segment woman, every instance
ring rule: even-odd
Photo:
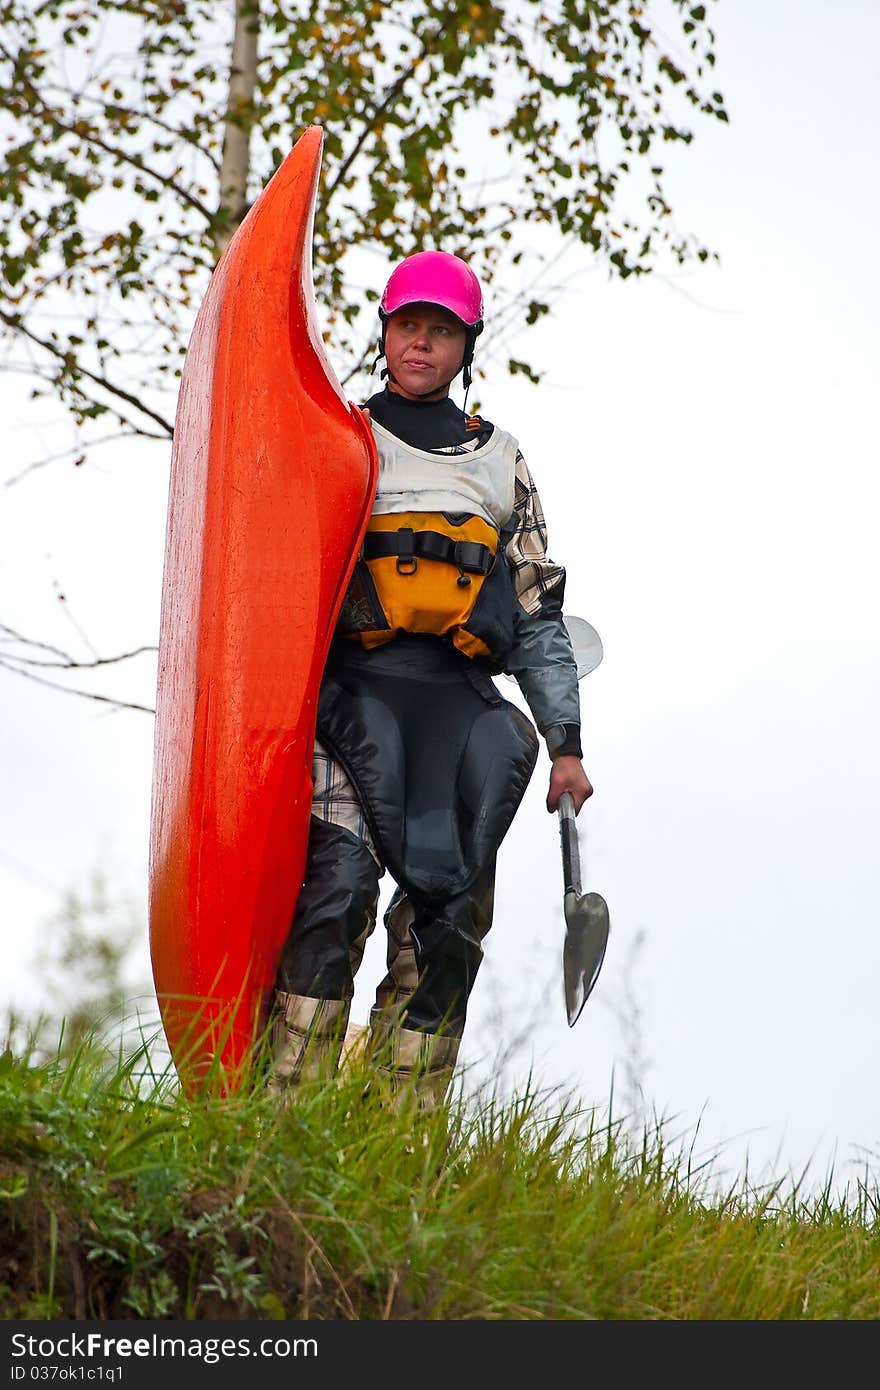
[[[492,922],[496,853],[524,794],[537,757],[538,741],[530,720],[501,696],[490,676],[503,670],[516,676],[553,761],[546,807],[553,813],[564,790],[571,792],[577,811],[593,791],[581,762],[577,669],[561,609],[566,572],[547,556],[543,509],[515,438],[478,415],[468,415],[448,397],[459,371],[468,390],[476,340],[483,328],[482,292],[475,273],[456,255],[426,250],[403,261],[389,277],[379,309],[387,386],[366,403],[380,457],[379,482],[364,545],[342,607],[321,688],[313,771],[314,793],[306,874],[278,973],[270,1085],[282,1092],[306,1077],[331,1073],[338,1064],[357,969],[376,917],[380,878],[387,867],[398,886],[387,912],[388,973],[378,988],[370,1022],[370,1048],[395,1085],[412,1079],[425,1106],[441,1101],[451,1079],[486,935]]]

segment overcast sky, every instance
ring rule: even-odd
[[[499,859],[496,919],[474,995],[463,1060],[476,1067],[490,1055],[500,1005],[505,1039],[531,1021],[534,1043],[517,1048],[510,1066],[600,1105],[625,1094],[630,1056],[647,1103],[705,1154],[720,1146],[720,1167],[821,1172],[832,1157],[841,1183],[880,1150],[876,1076],[880,1038],[877,826],[880,795],[880,651],[876,615],[878,285],[875,72],[880,16],[874,3],[726,3],[713,7],[718,35],[718,84],[727,97],[731,125],[697,125],[698,139],[676,159],[668,188],[680,223],[722,252],[722,266],[620,285],[599,271],[580,274],[554,316],[531,331],[527,355],[548,373],[538,391],[494,372],[478,392],[485,414],[518,436],[548,513],[551,555],[568,567],[567,610],[590,619],[604,639],[604,664],[582,683],[585,765],[596,790],[579,819],[586,886],[606,896],[613,932],[601,980],[575,1029],[567,1028],[561,988],[562,885],[557,822],[544,809],[549,764],[544,754]],[[7,961],[0,1003],[40,999],[40,983],[27,963],[65,888],[84,889],[97,868],[145,914],[152,719],[57,695],[0,671],[4,717],[0,731],[0,894]],[[0,542],[1,619],[51,641],[76,639],[52,585],[102,653],[156,640],[168,470],[162,452],[129,447],[78,470],[59,463],[3,491]],[[6,478],[42,451],[17,382],[5,384]],[[365,958],[353,1012],[365,1020],[385,949],[380,927]],[[112,689],[150,704],[155,666],[145,657]]]

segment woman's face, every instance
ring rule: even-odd
[[[423,398],[434,393],[446,395],[450,383],[462,365],[466,343],[466,331],[462,321],[444,308],[428,304],[412,304],[395,311],[386,322],[385,353],[390,376],[389,389],[409,399]]]

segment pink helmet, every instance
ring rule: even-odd
[[[457,316],[476,337],[482,329],[483,302],[479,279],[463,259],[446,252],[429,250],[416,253],[402,261],[391,274],[381,299],[379,314],[383,321],[398,309],[406,305],[421,302],[442,306]]]

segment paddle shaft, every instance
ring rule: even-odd
[[[579,897],[581,893],[581,877],[579,848],[573,799],[570,792],[563,792],[559,799],[558,810],[564,882],[565,891],[573,890]]]

